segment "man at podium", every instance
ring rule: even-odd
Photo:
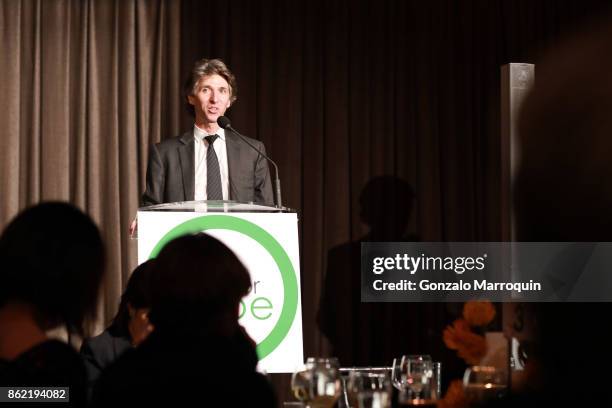
[[[270,177],[267,160],[230,130],[220,128],[216,121],[237,100],[237,87],[235,77],[220,59],[201,59],[195,63],[184,87],[187,108],[195,120],[193,128],[181,135],[163,141],[150,147],[146,178],[146,189],[142,197],[142,205],[146,206],[161,203],[197,200],[231,200],[269,205],[274,204]],[[249,138],[249,142],[265,154],[265,148],[262,142]]]

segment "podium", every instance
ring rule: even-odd
[[[303,353],[302,322],[297,214],[294,210],[230,201],[189,201],[163,204],[140,208],[138,212],[138,259],[139,263],[155,257],[168,242],[182,235],[204,232],[218,239],[230,248],[243,263],[251,275],[252,285],[250,292],[240,303],[239,321],[257,344],[257,352],[260,358],[258,369],[270,373],[292,373],[304,362]]]

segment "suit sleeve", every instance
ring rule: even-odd
[[[269,171],[268,162],[262,155],[258,155],[258,156],[255,168],[254,202],[272,206],[275,204],[274,201],[271,176]],[[266,154],[265,144],[261,143],[259,147],[262,152]]]
[[[91,400],[92,397],[93,387],[95,383],[101,375],[102,369],[100,362],[90,343],[89,339],[86,339],[82,344],[80,351],[81,356],[86,370],[87,376],[87,399]]]
[[[147,167],[146,176],[146,189],[142,196],[142,205],[145,206],[159,204],[163,202],[163,196],[165,180],[165,176],[164,167],[157,147],[155,144],[150,147]]]

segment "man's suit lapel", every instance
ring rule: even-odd
[[[188,131],[181,136],[180,140],[182,144],[178,149],[183,181],[185,200],[188,201],[194,200],[195,169],[194,160],[195,151],[193,131]]]
[[[232,200],[237,200],[239,199],[233,179],[238,175],[238,171],[240,164],[240,145],[237,136],[227,129],[225,132],[226,138],[226,143],[228,166],[229,192],[229,198]]]

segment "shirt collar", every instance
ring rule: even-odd
[[[194,124],[194,135],[195,139],[201,141],[207,136],[211,135]],[[214,134],[218,135],[220,140],[224,141],[225,143],[225,133],[224,129],[220,128],[218,128],[216,132]]]

